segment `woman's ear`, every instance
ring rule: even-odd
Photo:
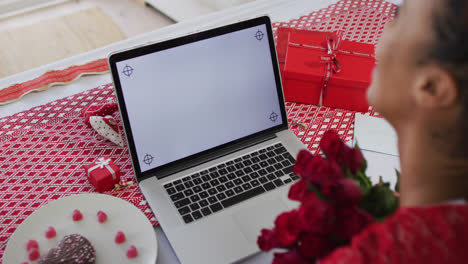
[[[456,105],[459,92],[459,88],[457,83],[453,76],[445,70],[434,65],[430,65],[422,68],[416,72],[417,75],[412,86],[412,94],[416,104],[421,107],[431,109],[440,109],[449,108]]]

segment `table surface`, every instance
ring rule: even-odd
[[[272,21],[287,21],[308,14],[337,2],[339,0],[317,0],[313,1],[307,0],[258,0],[253,2],[188,20],[106,46],[86,53],[49,64],[21,73],[0,80],[0,89],[35,78],[50,70],[63,69],[73,65],[79,65],[100,58],[105,58],[112,52],[147,43],[155,42],[237,21],[262,15],[269,15]],[[19,101],[8,105],[0,106],[0,118],[6,116],[71,95],[111,82],[111,75],[109,74],[84,77],[73,83],[65,86],[57,86],[43,92],[29,94]],[[155,229],[158,239],[158,264],[169,263],[179,263],[177,258],[162,229],[158,225]],[[240,263],[271,263],[273,256],[270,252],[256,254]],[[387,0],[396,4],[401,4],[402,0]]]

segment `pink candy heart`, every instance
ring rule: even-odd
[[[45,233],[46,238],[49,239],[50,239],[56,236],[56,229],[55,231],[54,227],[50,226],[51,227],[48,227]]]
[[[26,247],[27,251],[31,250],[33,248],[38,249],[39,247],[38,242],[35,240],[29,240],[26,245]]]
[[[104,223],[107,219],[107,215],[106,213],[102,211],[98,211],[97,214],[98,220],[100,223]]]
[[[81,212],[77,209],[73,211],[72,217],[74,221],[78,221],[82,220],[83,216]]]
[[[135,246],[131,245],[127,251],[126,254],[128,258],[133,258],[137,257],[138,253],[138,252]]]
[[[120,244],[124,242],[125,242],[126,238],[124,233],[122,231],[118,231],[116,235],[114,241],[116,242],[114,243]]]
[[[37,260],[40,256],[39,250],[36,248],[32,248],[32,249],[28,251],[28,258],[30,261],[34,261]]]

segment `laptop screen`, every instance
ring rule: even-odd
[[[273,60],[266,25],[262,24],[240,30],[165,49],[117,62],[116,67],[119,76],[121,92],[125,105],[138,163],[142,173],[150,170],[262,131],[284,124],[281,106],[283,102],[277,90]]]

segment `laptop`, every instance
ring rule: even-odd
[[[262,228],[271,228],[277,215],[298,205],[287,198],[288,189],[299,177],[291,172],[297,153],[305,147],[289,129],[270,19],[265,16],[189,35],[112,54],[109,58],[109,62],[133,167],[140,189],[154,212],[177,256],[182,263],[233,263],[259,252],[256,242]]]

